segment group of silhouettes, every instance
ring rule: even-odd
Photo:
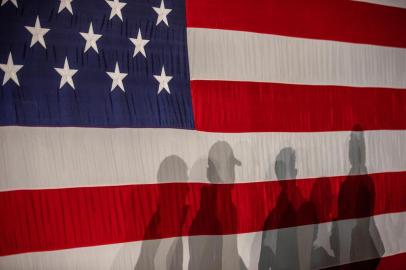
[[[375,192],[374,184],[367,171],[366,164],[366,153],[364,135],[360,128],[356,127],[351,134],[349,145],[349,157],[351,168],[348,176],[342,182],[321,178],[314,180],[309,200],[304,200],[300,191],[292,181],[282,181],[288,179],[295,179],[297,172],[295,165],[295,153],[293,149],[289,148],[282,149],[276,158],[275,170],[281,189],[275,210],[270,213],[265,222],[261,242],[261,248],[258,269],[316,269],[332,267],[328,269],[376,269],[384,252],[384,247],[374,220],[371,216],[373,215]],[[337,203],[338,209],[336,216],[333,216],[332,201],[334,197],[331,185],[339,183],[338,199]],[[280,229],[275,233],[265,230],[276,223]],[[325,224],[317,223],[333,220],[330,227]],[[301,223],[309,225],[296,227],[290,225]]]
[[[351,168],[347,177],[343,180],[331,181],[326,178],[303,180],[295,180],[297,175],[295,150],[290,147],[281,149],[273,166],[277,179],[278,190],[275,192],[275,185],[269,185],[270,192],[277,195],[275,206],[266,214],[261,231],[259,257],[254,264],[246,265],[239,254],[236,235],[239,219],[236,206],[232,201],[233,184],[235,180],[235,167],[244,165],[235,157],[232,147],[225,141],[218,141],[210,148],[207,161],[207,178],[211,184],[201,184],[198,209],[187,229],[188,241],[182,241],[182,237],[176,237],[168,241],[158,240],[161,229],[169,219],[181,221],[180,224],[185,224],[188,214],[187,200],[189,191],[187,185],[170,192],[167,187],[160,190],[160,201],[154,214],[150,219],[143,239],[157,239],[142,242],[141,250],[133,269],[183,269],[186,255],[184,245],[188,245],[188,258],[187,269],[192,270],[207,270],[214,269],[241,270],[254,268],[259,270],[306,269],[317,269],[345,264],[350,262],[367,261],[361,266],[365,269],[375,269],[379,263],[379,258],[384,254],[384,247],[372,215],[374,208],[375,190],[373,182],[368,175],[366,164],[366,153],[364,135],[361,127],[355,127],[350,136],[349,145],[349,157]],[[188,167],[180,157],[173,155],[162,160],[158,172],[158,182],[163,183],[181,179],[188,179]],[[296,185],[300,183],[311,183],[310,195],[305,198],[302,194],[301,188]],[[182,225],[175,235],[185,235]],[[170,205],[182,205],[182,209],[173,210]],[[225,184],[220,196],[218,184]],[[338,209],[334,211],[333,204],[338,205]],[[217,213],[228,213],[224,217]],[[168,205],[163,202],[174,202]],[[361,269],[358,264],[355,269]],[[349,266],[345,269],[353,269]]]

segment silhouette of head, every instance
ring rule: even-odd
[[[188,168],[186,164],[183,159],[176,155],[172,155],[167,157],[162,161],[158,170],[157,178],[159,183],[176,182],[174,181],[186,182],[188,179]]]
[[[159,183],[182,182],[186,182],[188,179],[188,168],[184,160],[179,157],[180,156],[172,155],[165,158],[161,163],[159,168],[157,177]],[[159,197],[159,206],[160,210],[169,210],[171,205],[175,205],[185,207],[188,203],[188,197],[189,189],[188,185],[171,185],[164,184],[158,185]],[[172,215],[185,215],[186,213],[185,208],[172,209]]]
[[[235,165],[241,166],[241,162],[235,158],[233,151],[231,147],[227,142],[223,141],[218,141],[211,147],[209,151],[208,162],[207,177],[210,182],[215,183],[233,183],[235,180]]]
[[[195,162],[190,169],[189,174],[189,178],[193,181],[203,181],[207,179],[207,172],[208,162],[207,155],[206,157],[202,157],[195,161]]]
[[[352,168],[355,169],[361,170],[365,169],[366,157],[366,152],[365,141],[363,131],[361,126],[360,125],[356,125],[353,129],[351,133],[349,144],[349,158]]]
[[[292,148],[288,147],[287,148],[283,148],[279,153],[276,158],[275,165],[275,172],[278,179],[278,180],[295,179],[297,175],[297,170],[295,166],[296,159],[296,155],[294,150]]]

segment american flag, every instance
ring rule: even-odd
[[[402,0],[307,0],[0,0],[0,269],[293,269],[402,269],[406,262],[406,2]]]

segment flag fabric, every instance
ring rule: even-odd
[[[406,259],[406,1],[278,0],[1,0],[0,11],[0,224],[0,269],[7,269],[381,269],[403,269]]]

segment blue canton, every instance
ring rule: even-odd
[[[182,0],[17,0],[4,2],[0,10],[0,125],[45,126],[169,128],[194,129],[194,124],[190,88],[186,37],[185,4]]]

